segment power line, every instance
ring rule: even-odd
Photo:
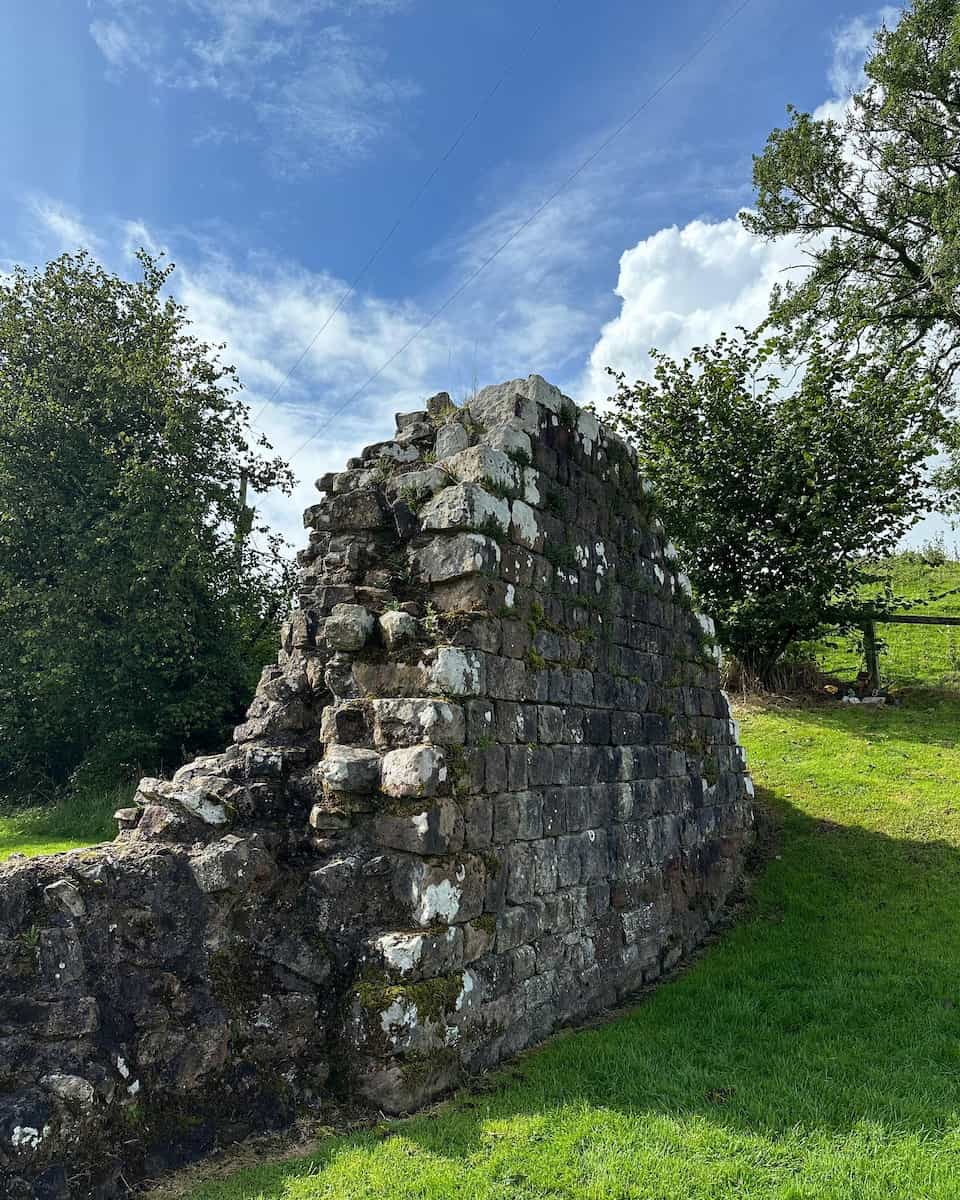
[[[521,52],[513,58],[493,86],[482,98],[473,114],[460,130],[407,205],[401,212],[356,276],[267,399],[250,420],[254,424],[274,400],[298,368],[314,345],[349,298],[391,240],[403,221],[418,203],[442,168],[454,153],[478,119],[482,111],[498,91],[511,72],[513,63],[517,61],[542,30],[548,19],[545,15],[522,44]],[[559,7],[561,0],[555,0],[550,15]]]
[[[384,363],[365,380],[363,384],[335,409],[317,429],[299,445],[290,457],[290,463],[348,407],[432,324],[520,234],[534,222],[542,213],[676,78],[700,56],[703,52],[748,6],[751,0],[743,1],[653,90],[556,188],[444,301]]]

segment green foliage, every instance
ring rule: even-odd
[[[789,125],[771,132],[763,153],[753,160],[757,211],[743,213],[745,226],[766,238],[797,237],[806,242],[813,270],[773,294],[772,318],[802,341],[818,329],[848,345],[923,349],[925,366],[946,386],[960,364],[960,5],[957,0],[913,0],[894,29],[880,29],[865,68],[867,80],[839,122],[789,108]],[[955,466],[942,480],[955,501],[960,491],[960,468]],[[949,444],[959,441],[955,430],[946,435]]]
[[[800,370],[785,387],[771,369],[773,347],[744,332],[735,340],[724,335],[712,346],[697,348],[680,364],[655,352],[655,382],[627,386],[620,375],[613,423],[637,446],[643,471],[653,482],[667,528],[678,543],[683,567],[690,577],[700,604],[716,619],[720,641],[756,674],[765,679],[792,640],[812,637],[827,619],[853,621],[859,608],[858,587],[867,575],[866,558],[887,554],[927,504],[923,465],[931,449],[935,414],[929,387],[917,379],[915,359],[907,354],[889,363],[831,352],[813,343]]]
[[[239,714],[275,641],[276,626],[288,593],[290,568],[278,539],[251,525],[252,512],[242,501],[241,472],[254,493],[291,485],[289,469],[252,447],[235,371],[190,332],[184,308],[162,294],[172,270],[141,254],[142,278],[132,282],[110,274],[83,254],[65,255],[33,273],[19,268],[0,282],[0,662],[0,779],[8,790],[62,782],[82,764],[89,777],[113,778],[125,768],[178,762],[189,751],[218,741]]]

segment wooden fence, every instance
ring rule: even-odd
[[[864,638],[864,650],[870,685],[875,690],[881,688],[880,680],[879,659],[876,640],[876,625],[883,623],[960,626],[960,616],[948,616],[896,614],[871,617],[861,624]]]

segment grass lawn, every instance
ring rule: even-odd
[[[54,805],[43,807],[28,807],[0,804],[0,862],[15,852],[30,855],[60,852],[114,838],[117,830],[111,816],[118,808],[130,803],[134,788],[131,784],[108,789],[73,793]]]
[[[882,624],[877,626],[878,639],[887,645],[881,656],[880,666],[884,682],[897,686],[919,684],[940,688],[960,689],[960,627]],[[960,588],[960,562],[949,560],[935,567],[900,556],[888,560],[884,568],[896,596],[918,599]],[[824,670],[838,673],[839,679],[852,680],[864,664],[860,635],[841,637],[837,635],[826,639],[816,647],[816,655]],[[908,610],[917,614],[960,616],[960,592]],[[864,588],[864,595],[876,594],[879,588]]]
[[[273,1163],[193,1188],[189,1200],[399,1199],[518,1200],[698,1200],[892,1200],[958,1200],[960,1189],[960,699],[927,693],[891,710],[788,706],[742,710],[742,730],[760,793],[779,825],[779,846],[739,923],[686,974],[657,990],[646,1002],[603,1028],[569,1033],[433,1112],[354,1135],[325,1138],[311,1158]]]

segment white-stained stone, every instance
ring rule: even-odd
[[[443,460],[439,465],[458,481],[491,485],[497,490],[518,491],[520,484],[520,478],[518,466],[503,452],[484,445],[475,445]]]
[[[590,454],[599,435],[599,422],[593,414],[585,410],[578,410],[577,430],[582,439],[585,451]]]
[[[447,766],[442,750],[430,745],[420,745],[391,751],[382,756],[381,789],[386,795],[394,797],[430,797],[435,795],[447,779]]]
[[[376,790],[379,784],[381,765],[380,756],[375,751],[363,748],[335,744],[329,746],[324,757],[318,765],[317,770],[325,789],[334,793],[345,793],[364,794]]]
[[[182,786],[168,789],[166,795],[193,817],[209,825],[216,826],[227,824],[229,820],[229,815],[224,805],[205,788],[201,787]]]
[[[394,699],[375,699],[371,703],[375,744],[380,748],[423,743],[444,744],[462,744],[465,739],[465,716],[461,706],[432,698],[398,698]]]
[[[62,1100],[81,1108],[88,1108],[92,1106],[96,1097],[95,1087],[88,1081],[80,1076],[68,1074],[53,1073],[41,1077],[40,1083]]]
[[[417,447],[411,444],[397,441],[392,441],[382,445],[378,448],[379,456],[388,458],[398,463],[406,464],[419,460],[420,453]]]
[[[539,471],[532,467],[524,468],[522,480],[523,498],[526,503],[538,507],[542,505],[543,501],[540,485],[541,476]]]
[[[342,603],[334,606],[324,625],[324,638],[328,646],[333,649],[347,652],[361,649],[366,643],[375,628],[375,619],[372,613],[361,605]]]
[[[534,550],[541,549],[543,542],[542,532],[538,515],[535,509],[523,501],[515,499],[511,506],[511,529],[514,538],[527,548]]]
[[[526,387],[528,381],[519,379],[501,384],[488,386],[480,390],[467,406],[471,419],[485,429],[508,422],[516,421],[519,428],[536,432],[539,427],[539,416],[536,404],[525,395],[522,389]]]
[[[449,475],[435,466],[392,476],[387,482],[385,491],[393,498],[404,497],[420,500],[423,496],[437,494],[451,483]]]
[[[532,401],[555,413],[559,412],[565,404],[572,407],[576,407],[571,400],[562,393],[559,388],[551,384],[538,374],[532,374],[525,379],[519,382],[518,391]]]
[[[508,502],[493,495],[476,483],[463,483],[447,488],[432,499],[420,512],[421,527],[425,530],[460,530],[479,529],[491,521],[503,532],[508,530],[510,519],[510,508]]]
[[[496,570],[499,564],[501,555],[500,548],[496,541],[484,535],[473,533],[461,533],[451,537],[438,537],[414,553],[414,564],[425,582],[441,582],[467,575]]]
[[[453,421],[441,427],[438,431],[436,441],[436,455],[439,460],[460,452],[468,447],[470,439],[466,429],[459,421]]]
[[[371,950],[376,956],[381,957],[389,970],[400,975],[427,978],[461,969],[464,947],[464,934],[460,927],[451,926],[446,929],[433,932],[397,932],[384,934],[372,940]]]
[[[77,887],[67,879],[61,879],[44,887],[44,895],[50,903],[58,905],[71,916],[75,918],[83,917],[86,913],[86,905]]]
[[[452,696],[475,696],[482,694],[484,681],[483,660],[479,652],[463,650],[455,647],[440,647],[427,669],[429,680],[433,689],[442,694]]]
[[[389,650],[412,639],[416,636],[417,626],[416,619],[410,614],[400,610],[390,610],[380,615],[379,623],[384,642]]]
[[[484,439],[485,444],[508,455],[519,455],[525,457],[528,461],[532,459],[532,443],[529,434],[520,427],[520,422],[515,419],[491,428]]]

